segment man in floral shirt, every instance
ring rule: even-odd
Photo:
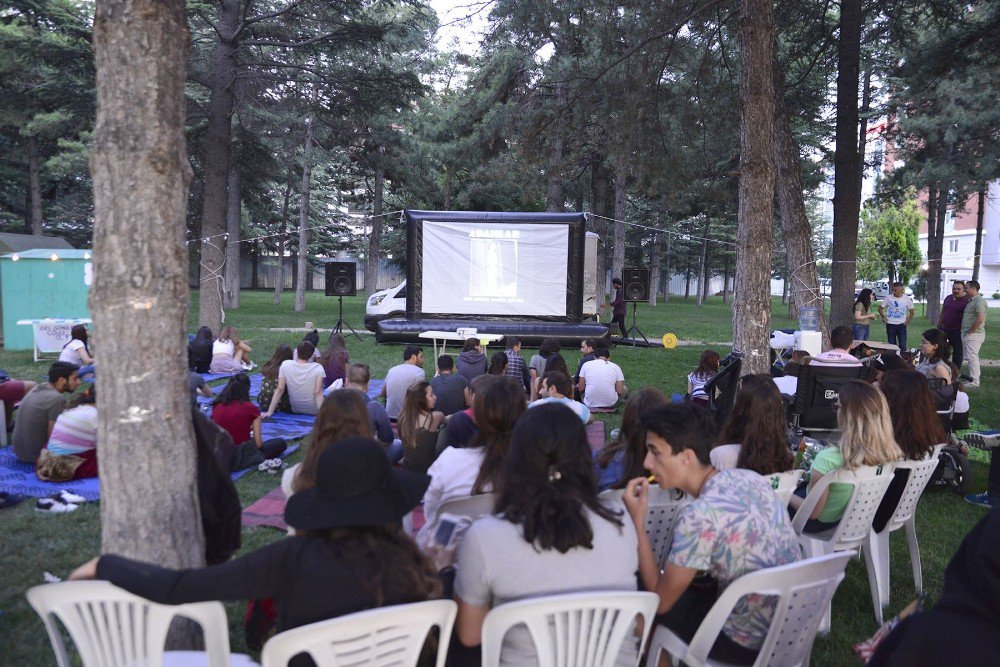
[[[658,620],[688,642],[719,595],[732,581],[748,573],[797,561],[800,550],[786,510],[765,479],[753,471],[738,469],[715,471],[708,456],[716,434],[715,422],[705,408],[688,403],[658,407],[643,415],[647,449],[644,466],[654,474],[655,480],[662,488],[679,488],[695,499],[681,510],[664,571],[661,575],[644,528],[649,482],[646,478],[632,479],[622,497],[638,532],[640,575],[644,589],[655,591],[660,597]],[[773,613],[773,603],[760,596],[747,596],[735,606],[709,656],[717,660],[739,664],[752,664],[765,638]]]

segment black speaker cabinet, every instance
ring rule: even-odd
[[[623,272],[623,292],[625,301],[632,302],[637,302],[646,301],[649,293],[650,279],[650,269],[640,268],[633,269],[625,269]]]
[[[356,274],[357,270],[355,262],[327,262],[325,266],[325,292],[326,296],[354,296],[356,293]]]

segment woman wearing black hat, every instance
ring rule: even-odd
[[[230,601],[263,597],[273,598],[277,609],[277,629],[281,631],[367,609],[426,600],[438,596],[440,588],[434,569],[402,528],[399,520],[418,504],[429,483],[429,477],[391,468],[382,447],[372,439],[349,438],[326,450],[319,460],[316,487],[298,492],[287,501],[285,519],[298,533],[226,563],[198,569],[174,570],[113,555],[105,555],[85,563],[73,572],[70,579],[103,579],[154,602],[172,604],[212,600]]]

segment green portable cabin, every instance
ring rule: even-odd
[[[17,325],[18,320],[53,318],[90,318],[87,302],[93,275],[91,252],[87,250],[55,248],[51,249],[34,249],[0,256],[0,303],[2,307],[2,325],[5,350],[33,350],[33,331],[31,326]]]

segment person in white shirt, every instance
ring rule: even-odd
[[[278,373],[278,384],[271,401],[270,407],[262,417],[266,418],[273,415],[285,391],[288,391],[289,402],[293,413],[315,415],[323,404],[323,381],[326,372],[321,365],[311,361],[315,347],[308,341],[302,341],[296,348],[298,358],[294,360],[286,360],[280,365]]]
[[[602,346],[594,349],[595,359],[584,364],[580,371],[580,377],[578,388],[583,398],[584,404],[591,409],[613,409],[620,398],[624,398],[627,391],[622,370],[618,365],[610,361],[610,351]]]
[[[593,418],[589,408],[584,404],[569,397],[572,391],[572,383],[566,374],[556,371],[544,373],[541,380],[540,398],[528,405],[532,408],[548,403],[559,403],[565,405],[575,412],[585,424],[593,422]]]
[[[883,300],[879,306],[879,313],[882,317],[886,325],[888,343],[897,345],[900,350],[906,350],[907,332],[907,326],[915,314],[912,298],[904,294],[904,289],[902,283],[897,281],[892,284],[892,293]]]
[[[423,367],[424,360],[422,348],[415,346],[406,346],[403,352],[403,363],[393,367],[388,371],[380,394],[385,400],[386,411],[391,421],[397,421],[402,411],[407,391],[415,383],[426,379]]]
[[[815,356],[810,361],[810,366],[841,367],[858,367],[862,365],[861,361],[849,352],[853,344],[853,330],[847,326],[837,326],[831,332],[831,341],[832,349]]]

